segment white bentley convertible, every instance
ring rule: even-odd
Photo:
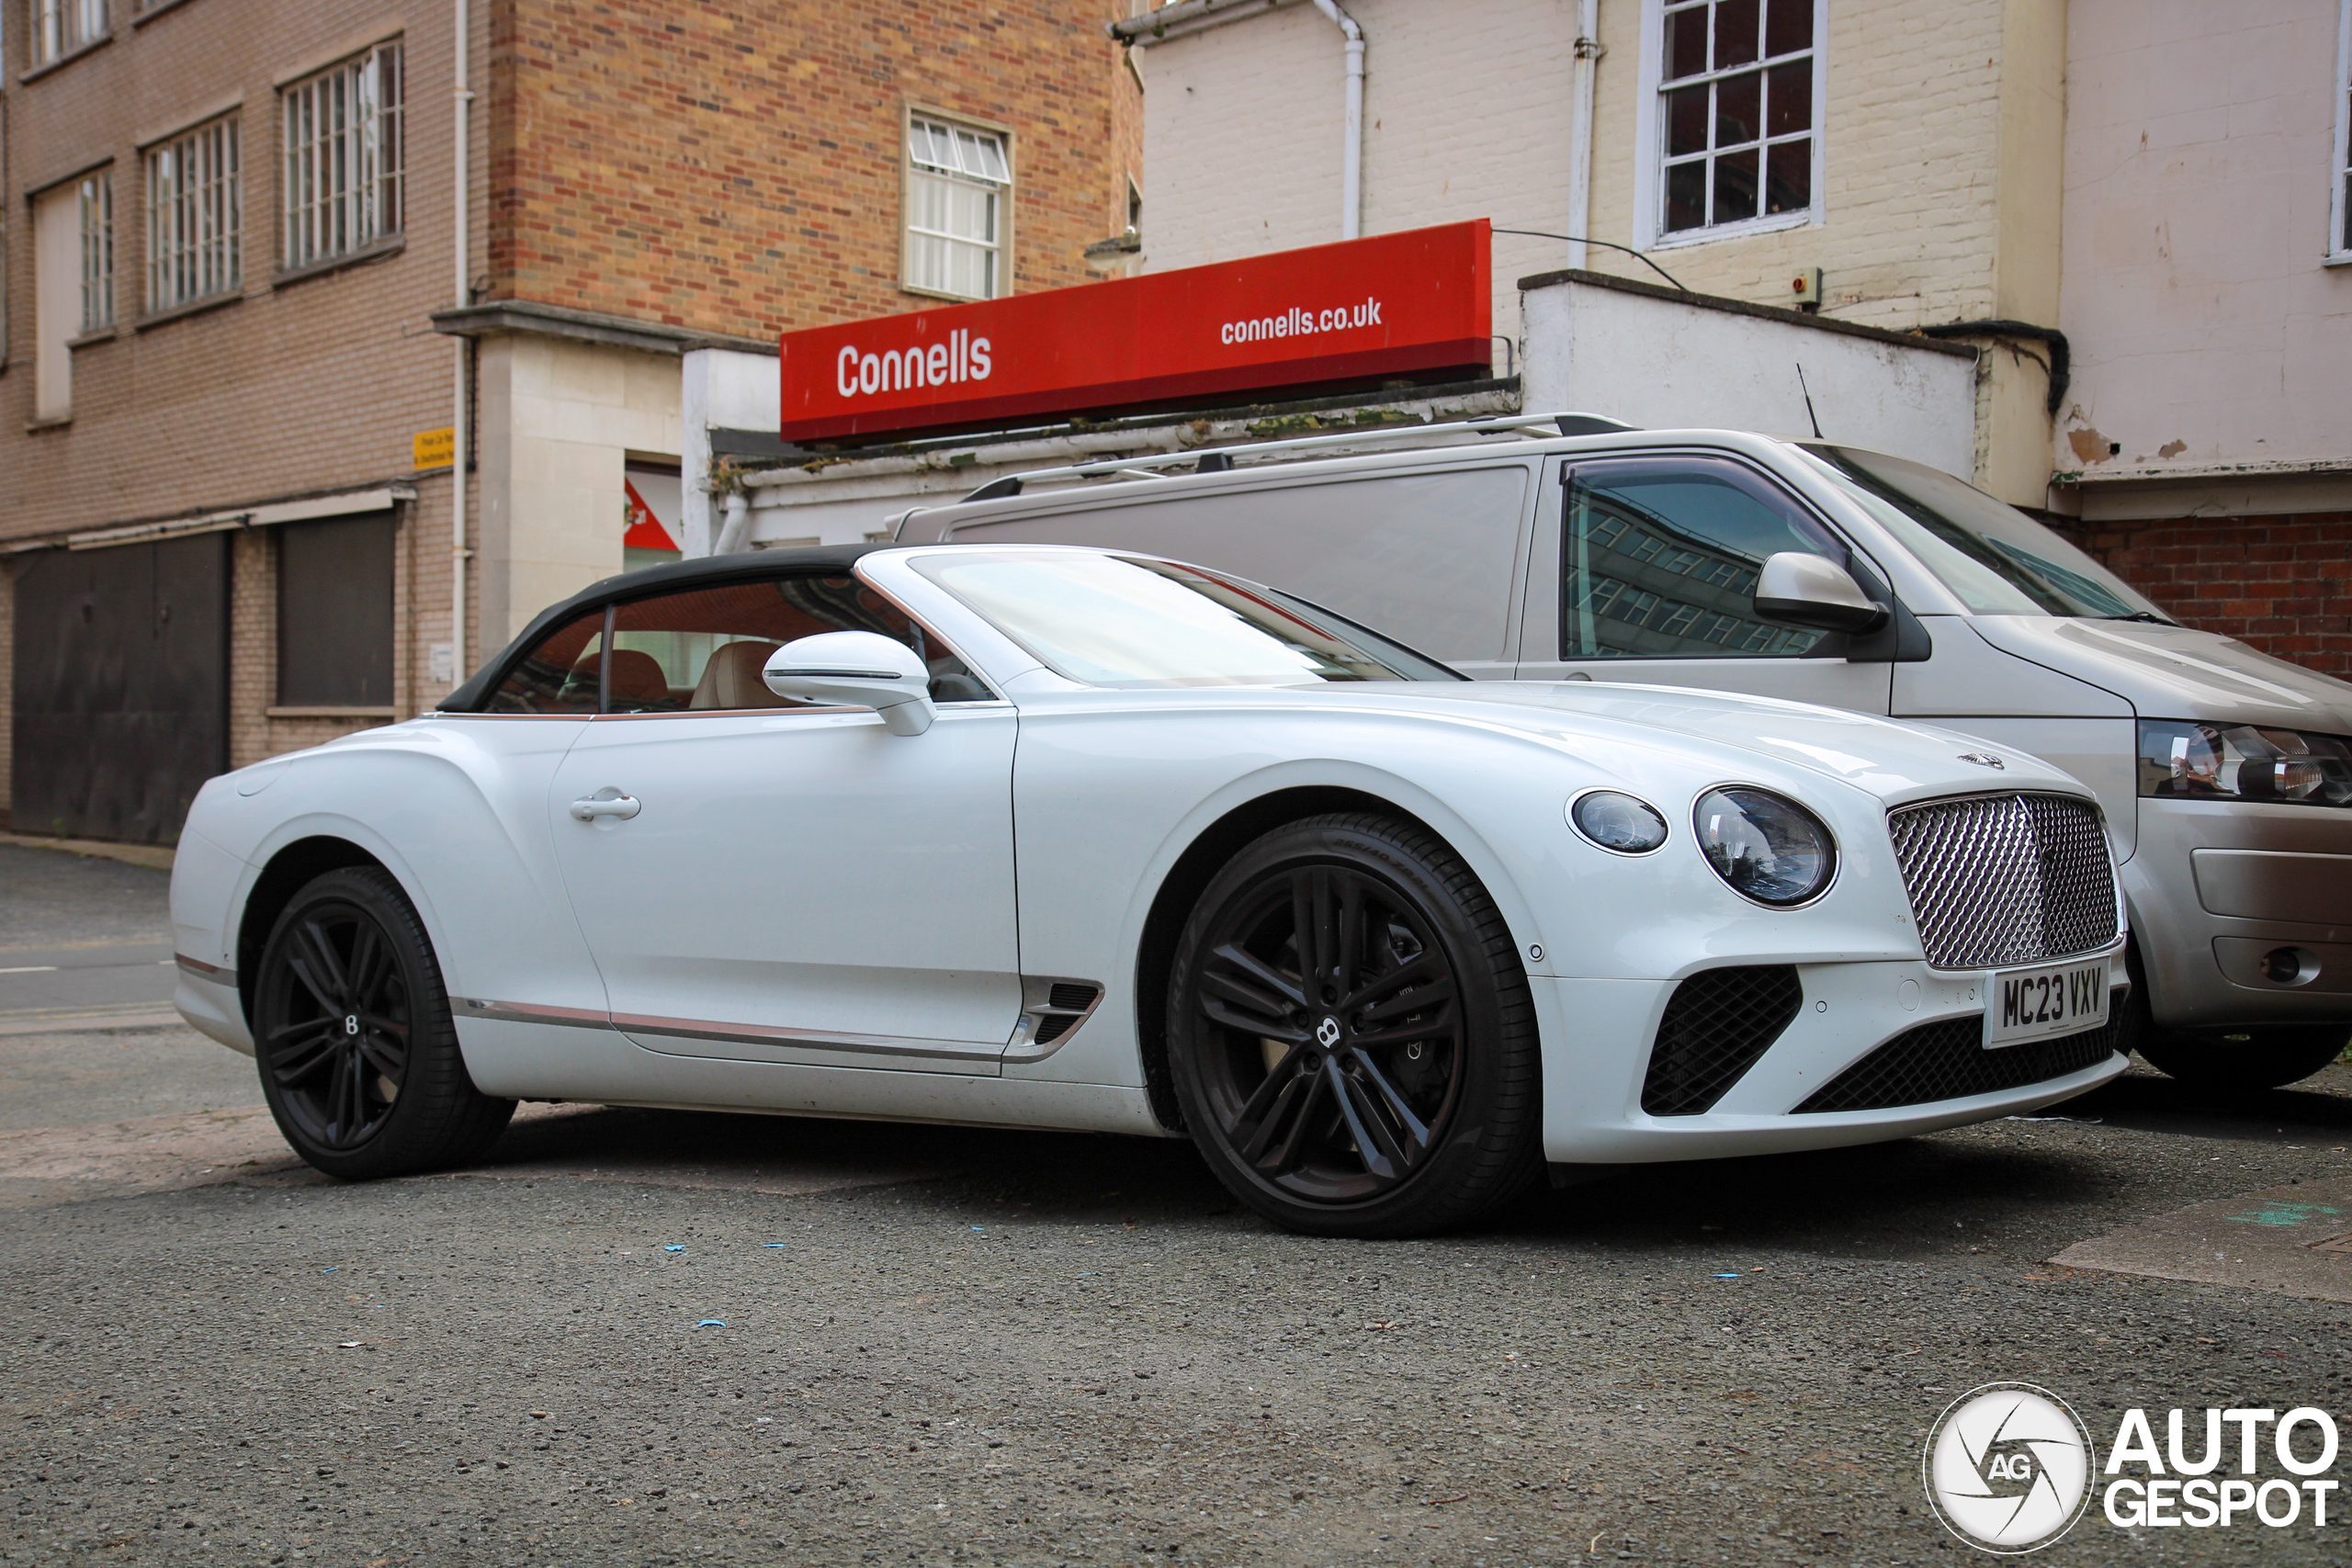
[[[413,1171],[476,1156],[526,1099],[1189,1135],[1236,1195],[1281,1224],[1327,1234],[1389,1236],[1464,1222],[1554,1165],[1654,1162],[1880,1140],[2032,1109],[2113,1077],[2123,932],[2107,836],[2088,792],[2033,760],[1939,731],[1799,705],[1608,683],[1478,683],[1306,603],[1207,570],[1125,554],[1042,546],[786,550],[681,563],[610,580],[550,610],[435,713],[213,779],[192,808],[172,885],[183,1014],[218,1041],[252,1055],[288,1141],[319,1169],[355,1179]]]

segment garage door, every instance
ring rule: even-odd
[[[228,536],[215,535],[85,551],[47,550],[18,558],[14,577],[14,694],[11,822],[16,831],[141,842],[173,842],[198,786],[227,766]]]

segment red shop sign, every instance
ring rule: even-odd
[[[1490,225],[1480,220],[1101,283],[922,310],[783,334],[781,438],[801,441],[1086,413],[1247,391],[1267,391],[1451,370],[1484,375],[1490,357]]]

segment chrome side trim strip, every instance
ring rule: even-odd
[[[993,1062],[1001,1058],[1005,1047],[996,1043],[929,1040],[910,1037],[868,1036],[789,1028],[632,1015],[612,1015],[611,1026],[627,1032],[735,1043],[793,1046],[886,1055],[942,1057]]]
[[[560,1008],[468,998],[460,1000],[464,1016],[506,1021],[516,1021],[610,1030],[614,1027],[612,1020],[603,1011]]]
[[[238,984],[237,976],[234,970],[212,964],[175,952],[173,958],[180,969],[198,978],[233,989]]]

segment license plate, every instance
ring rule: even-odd
[[[1990,978],[1984,1044],[1987,1050],[2036,1039],[2071,1034],[2101,1026],[2108,1021],[2109,1007],[2109,960],[2100,960],[2024,970],[1996,972]]]

